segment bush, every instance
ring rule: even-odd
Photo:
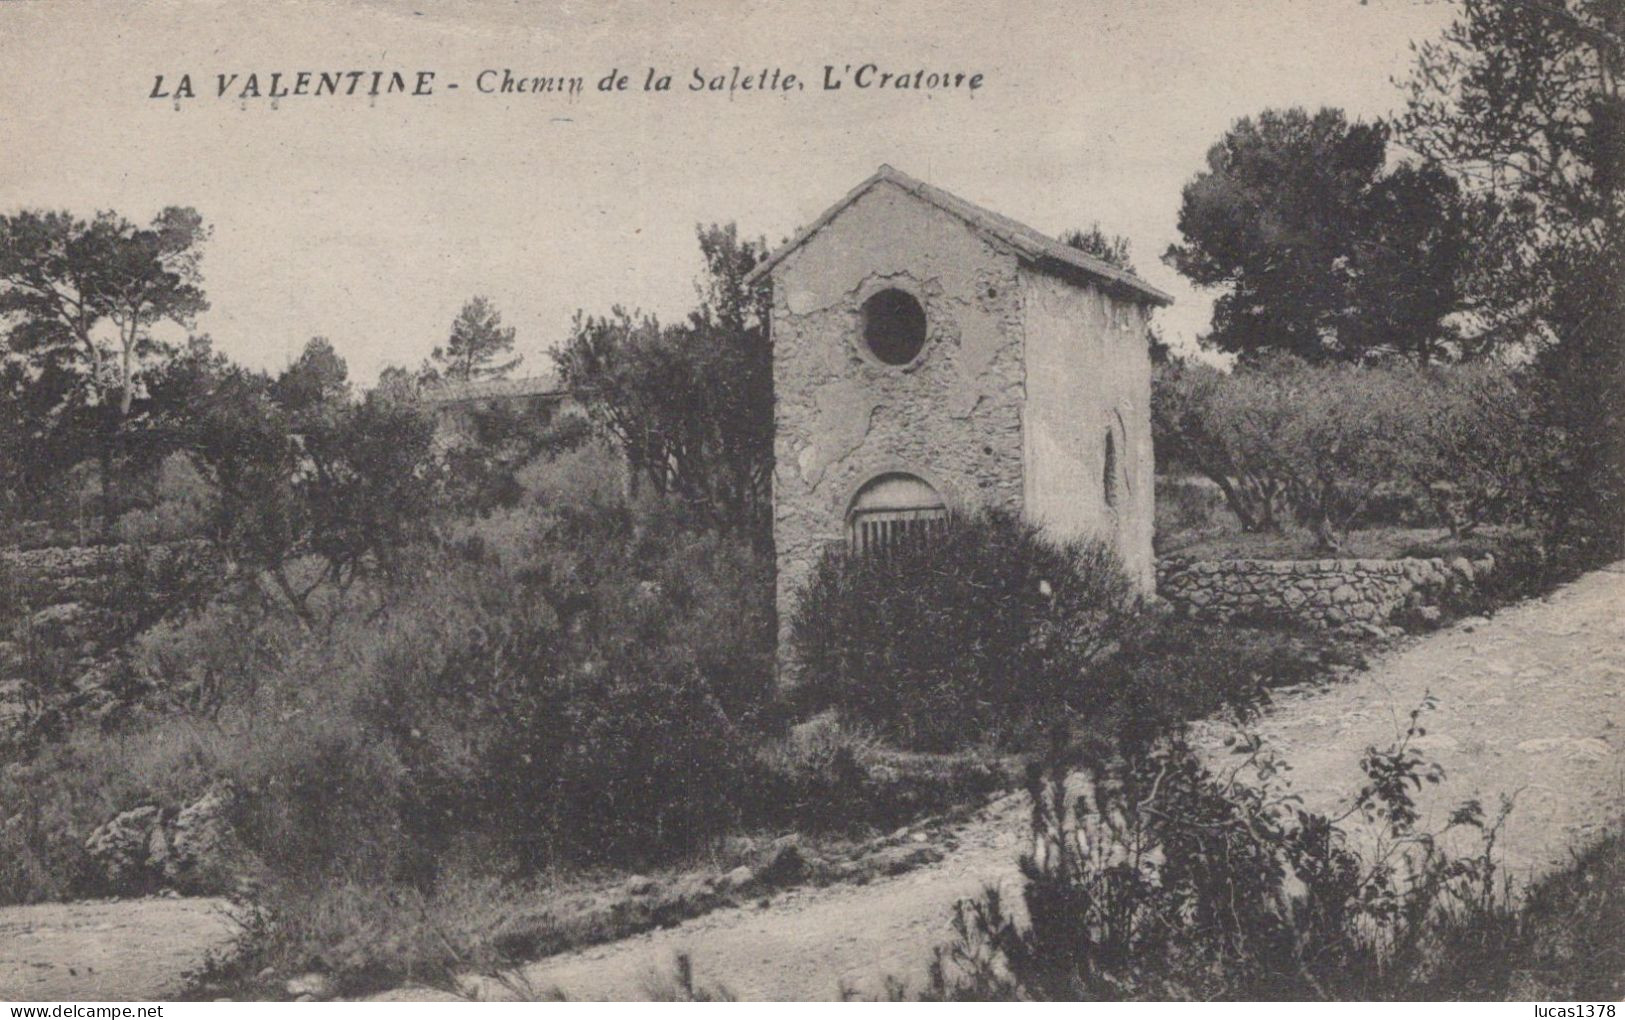
[[[1400,996],[1438,974],[1429,942],[1442,919],[1505,911],[1491,852],[1499,822],[1487,824],[1476,802],[1460,806],[1440,833],[1419,830],[1413,790],[1441,775],[1411,745],[1422,732],[1417,709],[1403,737],[1387,749],[1369,748],[1361,763],[1365,778],[1350,812],[1374,826],[1375,841],[1357,845],[1336,819],[1302,810],[1280,779],[1286,765],[1249,734],[1234,741],[1237,763],[1215,774],[1176,733],[1086,776],[1075,775],[1062,752],[1052,758],[1047,776],[1035,765],[1029,776],[1035,851],[1020,859],[1027,922],[1019,922],[994,890],[956,907],[955,942],[937,953],[925,997],[937,999],[1360,999]],[[1483,833],[1482,854],[1457,858],[1441,848],[1441,837],[1452,828]]]
[[[889,830],[925,815],[945,812],[1008,786],[1013,775],[996,756],[975,751],[952,755],[907,753],[888,748],[867,727],[841,724],[832,713],[823,713],[796,727],[782,740],[770,741],[756,755],[755,823],[809,833]]]
[[[1224,529],[1231,522],[1231,515],[1226,511],[1223,493],[1208,480],[1191,477],[1175,477],[1158,475],[1155,488],[1155,511],[1154,544],[1158,554],[1167,554],[1212,532]]]
[[[1125,634],[1117,651],[1101,666],[1101,684],[1111,691],[1111,701],[1103,716],[1078,733],[1079,748],[1089,751],[1091,760],[1101,760],[1129,749],[1144,747],[1153,739],[1184,722],[1220,715],[1250,717],[1269,701],[1271,689],[1324,680],[1332,670],[1362,668],[1365,661],[1347,640],[1322,632],[1293,627],[1246,626],[1239,621],[1197,621],[1170,615],[1145,621]]]
[[[1105,698],[1092,673],[1133,616],[1138,606],[1132,586],[1108,548],[1099,543],[1052,544],[1032,525],[995,511],[951,521],[939,538],[876,555],[856,556],[833,550],[821,560],[799,598],[790,629],[798,697],[813,709],[834,708],[844,716],[871,724],[907,748],[939,750],[985,739],[1007,743],[1061,705],[1087,713]]]
[[[522,874],[536,869],[671,859],[702,847],[754,810],[751,759],[772,686],[773,634],[768,566],[743,538],[724,539],[672,519],[611,506],[553,514],[531,509],[472,524],[455,545],[403,549],[395,576],[374,575],[312,595],[316,628],[243,577],[193,617],[164,621],[129,647],[125,670],[133,705],[102,730],[66,730],[0,777],[0,801],[18,806],[0,839],[0,852],[16,863],[1,873],[0,898],[14,901],[90,890],[81,847],[90,830],[116,813],[146,803],[177,810],[222,778],[240,790],[239,834],[264,866],[269,889],[355,879],[433,888],[447,860],[475,853],[492,875]]]
[[[150,490],[142,505],[126,511],[115,522],[112,533],[118,542],[128,544],[149,544],[206,538],[210,521],[215,511],[213,492],[191,461],[183,454],[172,454],[161,461],[150,473],[146,488]]]
[[[507,563],[480,542],[425,557],[404,581],[413,596],[346,623],[332,651],[293,671],[301,674],[335,658],[343,686],[333,706],[307,702],[312,711],[335,716],[331,731],[307,721],[297,755],[270,759],[241,785],[264,793],[257,843],[296,858],[341,845],[357,850],[349,865],[419,883],[433,883],[436,859],[455,850],[459,832],[486,841],[518,872],[565,865],[659,861],[693,850],[724,833],[740,814],[751,722],[771,690],[771,622],[765,607],[765,567],[746,547],[664,521],[638,519],[620,508],[533,519],[529,537],[509,536]],[[353,817],[355,834],[320,833],[325,819]],[[386,852],[373,857],[364,840],[383,838]]]

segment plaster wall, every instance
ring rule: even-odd
[[[1155,590],[1155,564],[1152,547],[1154,516],[1154,462],[1149,414],[1150,366],[1146,342],[1147,314],[1144,305],[1112,297],[1096,286],[1071,282],[1023,267],[1019,273],[1027,368],[1024,431],[1024,502],[1027,515],[1058,539],[1098,537],[1116,547],[1128,572],[1148,595]],[[1115,500],[1108,506],[1105,489],[1106,433],[1112,433],[1116,465]]]
[[[788,624],[794,595],[827,545],[845,541],[845,514],[858,488],[881,472],[906,471],[925,479],[953,506],[1000,506],[1019,511],[1023,497],[1021,307],[1017,258],[953,217],[892,184],[882,183],[859,197],[775,269],[773,307],[775,413],[774,531],[781,630]],[[888,366],[874,359],[861,342],[860,307],[870,295],[891,286],[913,293],[925,309],[927,338],[920,356],[908,366]]]

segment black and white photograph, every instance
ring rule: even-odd
[[[235,1004],[713,1002],[1235,1002],[1502,1003],[1505,1016],[1616,1018],[1625,976],[1625,0],[0,0],[0,999],[15,1017],[191,1017]]]

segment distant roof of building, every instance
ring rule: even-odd
[[[438,405],[479,400],[564,395],[566,391],[556,373],[544,373],[524,377],[503,379],[443,380],[425,387],[422,394],[424,400]]]
[[[1172,304],[1171,296],[1112,264],[1045,235],[1035,229],[963,199],[883,164],[879,169],[753,269],[746,279],[750,283],[773,271],[789,254],[796,250],[858,198],[882,182],[893,184],[967,223],[973,229],[1041,270],[1080,272],[1143,301],[1158,305]]]

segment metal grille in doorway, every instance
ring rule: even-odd
[[[881,552],[910,545],[924,543],[940,535],[947,525],[947,514],[944,507],[930,507],[880,510],[861,512],[853,516],[850,527],[851,551],[861,554]]]

